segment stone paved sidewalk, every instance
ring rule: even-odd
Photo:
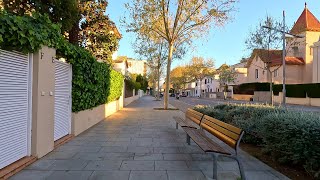
[[[155,107],[161,107],[162,103],[149,96],[145,96],[122,110],[114,114],[103,121],[47,155],[26,168],[11,178],[12,179],[34,180],[41,179],[94,179],[117,180],[198,180],[212,179],[212,165],[211,156],[203,153],[199,147],[195,144],[188,145],[185,143],[186,135],[182,129],[176,130],[173,116],[183,116],[182,111],[157,111],[152,109]],[[243,162],[246,175],[248,180],[266,180],[289,179],[246,153],[241,151],[240,156]],[[226,158],[220,158],[218,164],[218,173],[219,179],[226,180],[236,179],[240,176],[237,164],[234,160]]]

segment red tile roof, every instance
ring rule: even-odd
[[[252,54],[247,63],[247,66],[248,68],[251,64],[254,58],[257,56],[265,63],[269,63],[271,59],[271,66],[277,66],[282,65],[282,50],[269,50],[269,53],[268,50],[260,49],[255,49]],[[305,63],[304,59],[301,57],[288,57],[288,55],[285,59],[286,61],[286,65],[304,65]]]
[[[285,59],[286,63],[286,65],[304,65],[305,63],[304,59],[301,57],[288,57],[288,55]],[[279,59],[273,59],[272,61],[272,65],[270,66],[275,66],[282,65],[282,58],[277,58]]]
[[[290,32],[294,34],[298,34],[305,31],[315,31],[320,32],[320,23],[318,19],[311,13],[307,7],[306,5],[305,8],[301,15],[300,16],[297,21],[294,25]]]

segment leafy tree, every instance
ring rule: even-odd
[[[136,82],[139,82],[141,85],[141,89],[144,91],[146,91],[148,87],[148,81],[146,77],[141,75],[140,73],[136,78]]]
[[[236,78],[237,74],[231,67],[225,64],[224,64],[217,70],[219,74],[219,82],[221,87],[224,87],[224,99],[226,99],[227,98],[228,86],[229,83],[233,83]]]
[[[176,0],[173,2],[169,0],[134,0],[130,3],[126,3],[126,7],[129,12],[129,17],[130,21],[123,19],[128,31],[138,34],[142,34],[153,38],[155,33],[160,38],[167,42],[168,46],[166,82],[170,82],[170,73],[173,56],[180,45],[191,44],[193,40],[206,34],[213,25],[223,25],[228,20],[230,11],[232,11],[235,0],[208,0],[192,1]],[[166,86],[164,101],[164,109],[168,109],[168,100],[169,86]]]
[[[135,52],[141,56],[143,58],[147,59],[148,63],[149,68],[150,66],[151,72],[149,73],[153,73],[155,74],[151,75],[152,79],[153,80],[158,82],[153,85],[157,84],[158,88],[158,95],[156,96],[157,100],[159,99],[160,95],[160,78],[163,73],[162,71],[164,64],[165,66],[165,61],[167,53],[166,42],[163,41],[155,38],[151,38],[147,36],[143,35],[139,35],[138,37],[137,35],[135,42],[133,46],[135,50]]]
[[[77,20],[78,8],[78,1],[76,0],[3,0],[3,6],[6,11],[16,14],[20,16],[27,14],[30,14],[35,11],[40,13],[43,14],[45,13],[49,15],[49,17],[52,22],[61,24],[61,32],[64,33],[69,31]]]
[[[187,67],[185,66],[179,66],[175,68],[170,72],[171,81],[171,85],[172,83],[174,89],[178,89],[185,88],[185,85],[190,82],[191,79],[188,73],[189,73]]]
[[[112,60],[112,56],[113,52],[117,50],[118,46],[119,39],[118,35],[114,32],[115,26],[113,22],[109,18],[106,14],[106,9],[108,4],[106,0],[98,0],[100,1],[93,0],[88,1],[82,1],[80,4],[80,11],[82,18],[80,21],[80,28],[79,36],[80,40],[80,45],[82,45],[87,49],[94,55],[99,59],[106,61],[110,63]]]
[[[213,76],[216,73],[214,67],[214,63],[213,59],[205,59],[202,57],[193,57],[190,62],[188,66],[187,65],[187,70],[190,77],[192,77],[194,81],[200,81],[200,92],[202,92],[201,85],[202,87],[202,81],[205,77],[209,76]],[[200,96],[201,98],[201,93]]]

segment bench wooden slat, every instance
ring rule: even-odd
[[[228,130],[233,132],[239,135],[242,133],[242,130],[239,128],[229,124],[221,121],[209,116],[205,115],[203,118],[203,120],[207,120],[212,122],[220,126],[226,128],[224,129],[228,129]]]
[[[173,117],[178,124],[182,127],[189,127],[197,129],[197,127],[191,122],[183,119],[179,117],[175,117],[177,116]]]
[[[214,118],[208,116],[204,116],[200,126],[204,129],[212,134],[227,144],[233,148],[235,148],[240,137],[242,132],[242,130],[236,127],[218,120]]]
[[[213,129],[223,134],[236,141],[239,137],[239,135],[234,133],[235,132],[229,131],[229,130],[222,127],[216,124],[206,120],[204,120],[204,123],[203,121],[202,126],[207,126],[206,129],[207,130]]]
[[[229,155],[231,155],[231,153],[223,148],[217,143],[208,138],[202,130],[185,127],[183,128],[188,135],[189,135],[192,140],[205,152],[212,152],[224,154]]]
[[[203,115],[204,116],[203,114],[192,109],[188,108],[185,114],[185,118],[190,120],[199,125],[200,125]]]
[[[215,136],[219,139],[227,144],[231,147],[234,148],[236,147],[236,142],[238,142],[220,132],[210,127],[205,124],[202,124],[203,129],[204,129],[210,133]]]

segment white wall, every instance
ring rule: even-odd
[[[199,97],[202,90],[202,94],[203,94],[207,92],[216,92],[219,87],[220,84],[219,84],[218,80],[214,79],[216,78],[210,77],[206,77],[202,80],[201,85],[201,90],[200,89],[200,80],[196,82],[195,91],[194,95]]]

